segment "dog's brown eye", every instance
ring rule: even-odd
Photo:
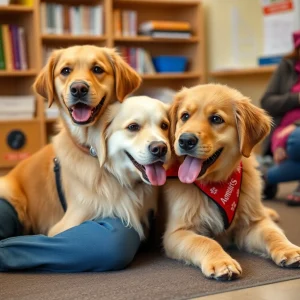
[[[131,123],[133,124],[128,125],[127,129],[130,131],[135,132],[135,131],[139,131],[140,130],[140,126],[136,123]]]
[[[94,72],[92,73],[98,74],[102,74],[104,71],[101,67],[97,66],[94,66],[92,70]]]
[[[181,117],[181,120],[184,122],[188,120],[190,116],[188,113],[183,113]]]
[[[210,118],[210,122],[213,124],[220,124],[224,123],[224,120],[218,115],[212,115]]]
[[[63,76],[67,76],[71,73],[71,69],[68,67],[63,68],[61,71],[61,73]]]
[[[161,129],[163,130],[167,130],[169,127],[167,123],[163,122],[161,125]]]

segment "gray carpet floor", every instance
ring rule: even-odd
[[[204,278],[200,270],[166,258],[161,253],[140,253],[129,267],[125,270],[116,272],[100,273],[68,274],[26,274],[22,273],[6,274],[0,274],[0,299],[6,300],[15,299],[33,300],[38,299],[56,300],[67,299],[77,300],[92,299],[186,299],[233,290],[293,279],[300,278],[300,269],[282,269],[269,260],[235,250],[230,250],[231,255],[238,260],[243,269],[243,277],[237,281],[227,282],[218,282]],[[279,201],[264,202],[267,206],[275,208],[281,215],[280,225],[285,231],[290,240],[300,246],[300,207],[291,208]]]

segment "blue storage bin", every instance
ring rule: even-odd
[[[161,73],[166,72],[183,72],[186,70],[187,64],[187,57],[183,56],[171,55],[163,55],[159,56],[153,57],[153,63],[157,72]]]

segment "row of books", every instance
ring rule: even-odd
[[[104,30],[103,21],[103,6],[101,5],[88,6],[84,5],[76,6],[63,5],[61,4],[41,2],[40,8],[41,16],[41,27],[42,33],[47,34],[59,34],[86,35],[103,35]]]
[[[137,11],[115,9],[113,13],[114,31],[114,36],[135,36],[138,34],[151,36],[157,38],[190,38],[192,35],[192,31],[191,26],[189,22],[179,21],[150,20],[142,23],[138,26]]]
[[[117,49],[120,54],[130,66],[134,68],[138,73],[143,74],[152,74],[156,73],[156,71],[152,61],[151,55],[146,50],[142,48],[129,47],[125,47],[121,46],[123,47],[117,47]]]
[[[115,37],[116,36],[136,36],[137,34],[137,15],[136,11],[126,10],[115,9],[113,12],[114,30]]]
[[[21,96],[0,96],[0,120],[8,120],[27,119],[31,119],[34,117],[35,111],[35,97],[32,95],[25,95]]]
[[[28,69],[27,52],[26,47],[25,36],[25,32],[24,28],[16,25],[1,24],[0,27],[0,70],[24,70]]]

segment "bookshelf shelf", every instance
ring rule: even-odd
[[[31,76],[35,76],[37,75],[37,71],[33,69],[29,69],[27,70],[9,70],[11,71],[5,70],[1,70],[0,73],[0,77],[20,77]]]
[[[178,79],[189,79],[200,78],[201,76],[201,74],[196,72],[186,72],[184,73],[165,73],[147,74],[143,74],[141,75],[144,80],[161,80]]]
[[[151,5],[174,6],[195,6],[199,4],[199,0],[142,0],[138,1],[134,0],[114,0],[115,4],[119,5],[120,4],[128,4],[128,5],[132,4],[141,6],[144,5]]]
[[[40,121],[36,118],[32,118],[34,119],[26,119],[10,120],[0,120],[0,125],[7,124],[12,124],[16,122],[17,121],[19,125],[19,122],[21,126],[25,124],[34,124],[39,122]]]
[[[83,42],[87,42],[91,41],[94,42],[101,41],[105,41],[107,37],[103,36],[84,35],[76,35],[76,36],[68,34],[59,35],[51,34],[45,34],[43,35],[42,36],[42,40],[45,41],[53,42],[57,41],[61,42],[62,41]]]
[[[134,43],[138,42],[153,43],[195,43],[199,42],[199,38],[197,37],[192,37],[188,39],[181,39],[175,38],[177,39],[171,38],[153,38],[149,36],[138,36],[134,37],[115,37],[114,40],[116,42],[127,42]]]
[[[33,12],[33,7],[22,5],[17,5],[10,4],[12,5],[0,5],[0,13],[11,13],[9,12],[16,13],[28,13]]]
[[[271,65],[273,66],[256,67],[252,68],[238,69],[227,70],[217,71],[210,72],[210,76],[215,77],[224,77],[243,76],[249,76],[253,75],[266,74],[266,75],[270,74],[275,71],[275,70],[277,66],[275,65]]]

